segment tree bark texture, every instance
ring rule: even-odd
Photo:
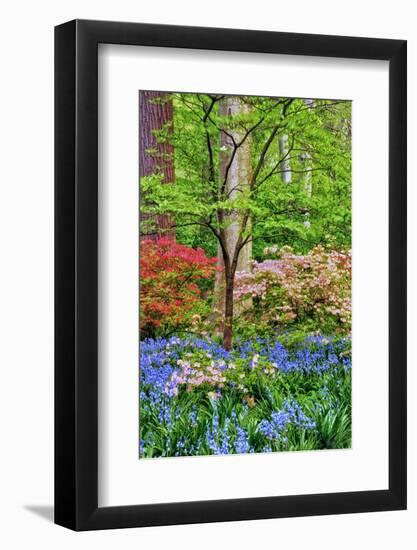
[[[169,93],[153,91],[139,91],[139,177],[161,174],[164,183],[169,184],[174,183],[175,179],[174,162],[174,146],[165,140],[158,140],[155,132],[163,129],[167,131],[168,137],[173,131],[173,104]],[[159,214],[155,215],[142,213],[141,217],[143,222],[149,223],[146,233],[140,236],[141,240],[156,240],[163,236],[175,237],[172,220],[168,214]],[[141,200],[147,200],[141,196]]]
[[[233,315],[250,305],[246,303],[234,305],[233,299],[234,279],[236,271],[250,271],[252,256],[252,242],[245,244],[241,250],[237,252],[237,244],[242,231],[240,215],[235,211],[224,212],[223,218],[224,226],[224,243],[231,265],[236,253],[238,256],[234,266],[226,267],[223,250],[218,243],[218,266],[220,270],[216,273],[215,292],[215,306],[224,320],[223,333],[225,349],[230,349],[232,338]],[[228,198],[232,200],[238,198],[239,193],[246,191],[249,187],[252,175],[251,136],[247,138],[243,144],[235,150],[235,144],[240,142],[244,135],[244,130],[232,128],[220,133],[219,186],[226,179],[223,199]],[[219,105],[219,114],[223,116],[234,116],[250,112],[250,106],[243,103],[239,97],[230,96],[223,99]],[[246,227],[245,232],[250,232],[250,219]]]

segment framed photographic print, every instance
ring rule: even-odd
[[[406,508],[406,41],[394,40],[76,20],[55,28],[55,256],[56,260],[55,401],[55,523],[76,530],[83,530],[392,510]]]

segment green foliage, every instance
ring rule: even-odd
[[[154,176],[141,179],[141,189],[148,200],[142,205],[142,212],[171,214],[174,220],[179,241],[190,246],[203,246],[208,255],[215,255],[217,243],[213,230],[219,230],[222,226],[217,215],[219,211],[236,212],[241,216],[249,212],[252,220],[254,259],[261,259],[263,249],[272,244],[285,245],[290,244],[296,251],[305,252],[317,244],[327,242],[335,248],[350,247],[351,203],[351,142],[350,133],[351,103],[347,101],[316,100],[311,106],[299,99],[256,97],[242,97],[242,102],[250,106],[250,111],[232,116],[220,116],[218,107],[219,95],[172,93],[174,108],[173,134],[161,130],[159,137],[170,141],[175,147],[175,185],[164,185],[161,179]],[[239,131],[243,134],[249,130],[252,143],[252,166],[257,175],[249,192],[237,194],[233,199],[222,194],[219,162],[220,150],[219,131],[229,132]],[[292,180],[291,185],[284,183],[281,174],[282,167],[278,139],[283,134],[287,135],[289,143],[288,161],[291,166]],[[265,145],[273,134],[274,136],[264,156]]]

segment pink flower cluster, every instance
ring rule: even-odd
[[[186,390],[191,391],[195,387],[206,384],[214,388],[221,389],[224,385],[225,379],[222,369],[226,369],[226,363],[222,359],[215,361],[208,356],[208,364],[203,364],[199,361],[194,361],[178,360],[177,364],[179,368],[174,371],[168,380],[165,386],[165,393],[172,396],[178,395],[180,385],[186,385]]]
[[[260,305],[264,310],[264,315],[268,315],[275,320],[284,322],[307,317],[323,320],[327,316],[335,317],[344,328],[349,328],[351,321],[351,251],[326,250],[320,245],[314,248],[306,255],[296,255],[289,246],[277,251],[277,260],[266,260],[262,262],[254,262],[252,272],[238,272],[236,275],[234,297],[238,300],[250,297],[259,299]]]

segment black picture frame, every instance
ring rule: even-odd
[[[316,515],[395,510],[406,509],[406,41],[212,28],[205,28],[97,21],[74,20],[55,27],[55,523],[74,530],[86,530]],[[389,489],[327,494],[313,494],[110,507],[98,507],[98,284],[98,43],[199,49],[232,51],[380,60],[389,61],[389,476]]]

